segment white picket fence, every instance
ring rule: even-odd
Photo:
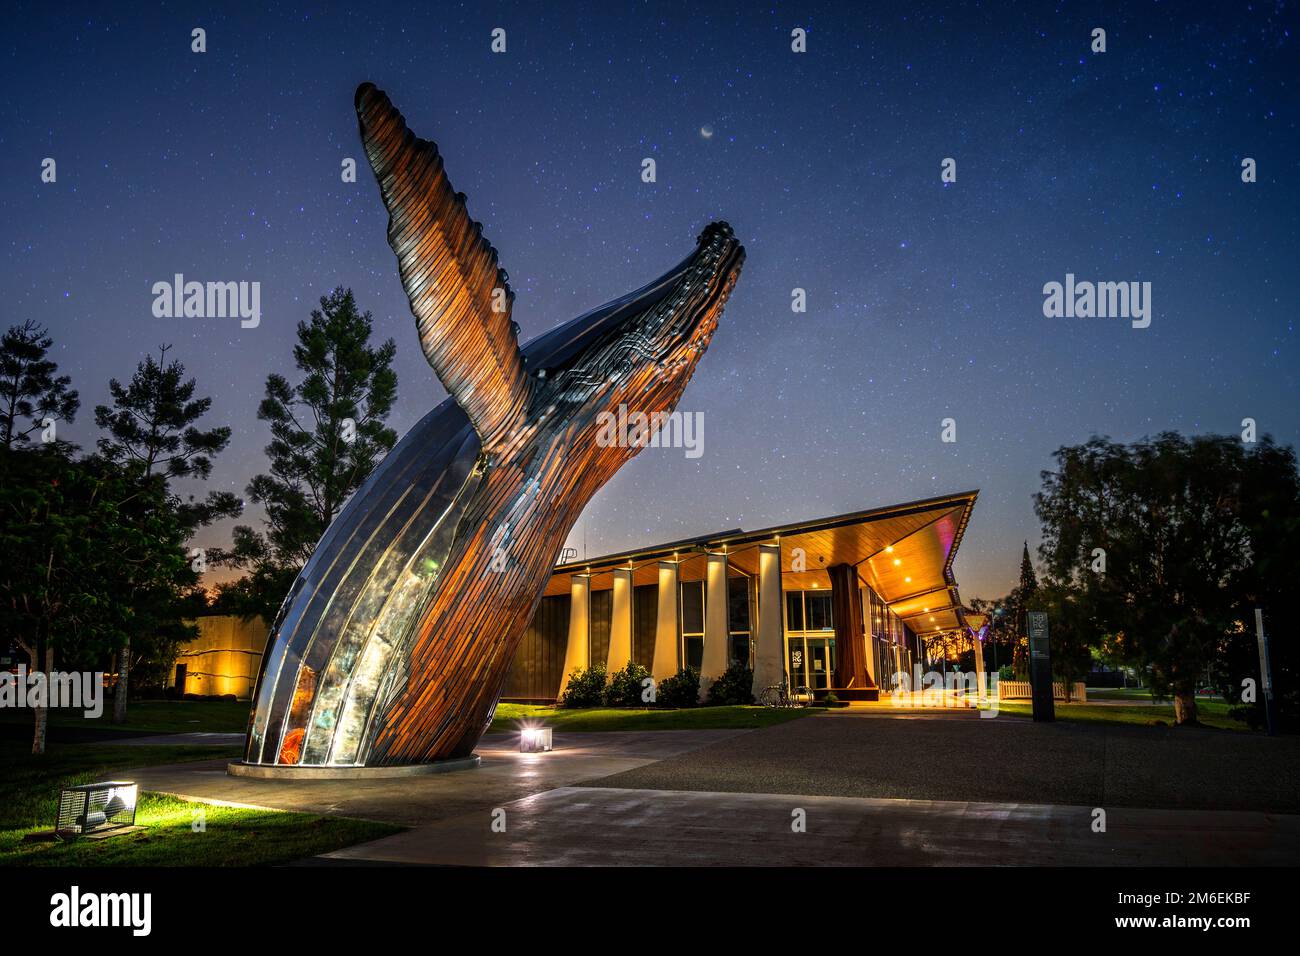
[[[998,681],[998,696],[1000,700],[1032,699],[1032,688],[1029,681]],[[1082,682],[1073,682],[1070,702],[1086,702],[1086,684]],[[1053,693],[1054,699],[1065,700],[1065,687],[1063,682],[1053,681]]]

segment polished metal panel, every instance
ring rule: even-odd
[[[488,725],[519,641],[531,619],[560,549],[587,501],[639,448],[602,445],[597,439],[597,417],[622,405],[648,415],[671,412],[706,348],[744,260],[744,251],[725,222],[706,226],[692,255],[651,284],[545,334],[520,351],[510,311],[514,299],[494,251],[465,210],[465,197],[452,191],[435,144],[416,138],[383,93],[365,83],[355,97],[362,139],[391,218],[388,233],[427,359],[451,396],[403,436],[329,528],[276,616],[256,693],[246,758],[249,763],[319,766],[392,765],[468,755]]]

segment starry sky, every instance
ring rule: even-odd
[[[35,318],[56,337],[55,358],[82,394],[83,411],[61,436],[93,447],[93,406],[164,341],[215,401],[207,424],[232,426],[232,446],[217,459],[210,485],[242,493],[270,436],[255,412],[269,371],[289,373],[295,326],[333,286],[348,286],[398,348],[399,401],[390,422],[401,434],[445,394],[425,362],[385,236],[386,215],[359,144],[352,92],[366,79],[388,92],[415,132],[440,144],[450,177],[509,271],[523,341],[651,280],[686,256],[707,221],[729,220],[749,257],[713,342],[679,408],[705,412],[704,456],[689,460],[681,449],[647,449],[595,497],[569,542],[588,556],[733,527],[754,528],[976,488],[982,491],[955,566],[964,598],[1001,596],[1016,580],[1021,542],[1039,537],[1030,499],[1055,448],[1101,434],[1128,441],[1161,431],[1238,432],[1245,416],[1286,444],[1300,439],[1296,327],[1300,153],[1296,7],[1283,3],[910,4],[428,3],[406,4],[185,4],[135,12],[117,4],[11,3],[1,44],[6,94],[0,105],[0,282],[9,324]],[[178,273],[200,281],[260,281],[262,325],[242,330],[237,319],[155,319],[151,286]],[[1141,331],[1121,319],[1044,318],[1043,284],[1078,279],[1152,282],[1153,322]],[[207,529],[197,544],[227,544],[229,527]],[[57,159],[57,183],[40,183],[43,158]],[[207,53],[191,53],[192,28],[207,30]],[[1241,182],[1242,158],[1256,159],[1258,182]],[[792,29],[807,30],[807,53],[791,52]],[[941,183],[941,161],[957,160],[957,182]],[[339,164],[358,161],[357,183],[342,183]],[[1106,53],[1090,52],[1093,28],[1106,29]],[[657,183],[641,182],[643,158],[656,159]],[[807,313],[791,312],[793,288],[806,289]],[[493,28],[506,29],[506,53],[490,51]],[[957,442],[941,442],[942,419],[955,418]]]

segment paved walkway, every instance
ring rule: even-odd
[[[547,754],[519,754],[517,733],[485,735],[476,752],[483,758],[479,769],[454,773],[374,779],[303,781],[280,781],[228,776],[226,759],[133,769],[130,777],[144,789],[204,800],[215,800],[263,807],[348,816],[418,826],[470,812],[500,806],[529,795],[625,771],[749,732],[740,730],[554,733],[555,750]]]
[[[944,710],[896,715],[852,708],[785,723],[586,784],[635,789],[842,796],[894,799],[1025,803],[1112,808],[1122,806],[1162,809],[1235,810],[1300,813],[1300,736],[1277,737],[1203,729],[1062,722],[1043,724],[1009,716],[982,719],[972,710]]]
[[[516,734],[489,734],[479,747],[483,765],[474,771],[403,778],[287,782],[228,777],[223,760],[142,769],[131,774],[145,788],[193,798],[391,821],[413,829],[328,855],[318,863],[686,865],[1295,865],[1300,851],[1300,740],[1208,731],[981,719],[972,711],[899,715],[853,710],[831,712],[755,731],[735,730],[556,734],[554,753],[519,755]],[[797,809],[807,812],[805,833],[790,829]],[[1105,832],[1094,830],[1096,808],[1105,810]],[[505,833],[492,829],[504,812]]]
[[[741,866],[1132,865],[1136,866],[1293,865],[1300,856],[1300,817],[1238,812],[1111,810],[1104,833],[1094,832],[1091,807],[636,790],[566,786],[504,805],[504,832],[493,831],[493,813],[483,810],[326,855],[330,862],[485,866]],[[795,813],[804,814],[805,832],[794,832]]]

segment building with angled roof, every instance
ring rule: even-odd
[[[922,659],[925,636],[960,627],[961,604],[952,565],[978,494],[977,490],[747,532],[736,529],[556,566],[532,622],[516,654],[503,696],[505,700],[548,701],[558,698],[570,673],[603,662],[611,673],[635,661],[661,680],[688,666],[700,669],[704,689],[733,662],[753,668],[755,693],[784,680],[816,697],[832,691],[842,699],[873,700],[892,687],[892,675]]]

